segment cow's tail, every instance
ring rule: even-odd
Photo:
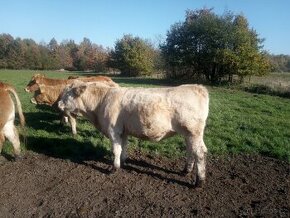
[[[14,88],[10,86],[7,86],[7,90],[13,94],[15,98],[16,102],[16,104],[19,116],[20,123],[23,128],[25,124],[25,118],[23,114],[21,103],[19,98]]]

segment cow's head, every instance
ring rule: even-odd
[[[34,74],[31,79],[27,85],[25,89],[26,92],[34,92],[39,89],[39,83],[41,79],[45,77],[45,75],[41,74]]]
[[[34,92],[34,97],[31,101],[31,102],[35,101],[38,104],[45,104],[51,106],[55,105],[56,106],[57,106],[57,102],[59,99],[63,90],[63,86],[61,85],[50,86],[50,85],[39,84],[39,89]]]
[[[63,111],[66,111],[77,114],[83,107],[83,106],[82,102],[80,98],[83,94],[87,88],[87,86],[85,83],[78,81],[77,81],[65,88],[59,101],[58,104],[59,109]]]
[[[38,89],[34,92],[34,96],[31,100],[32,103],[37,104],[41,104],[52,105],[53,103],[49,98],[49,97],[45,92],[45,86],[41,84],[40,84]]]

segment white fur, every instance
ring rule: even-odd
[[[83,83],[75,83],[65,91],[59,103],[59,109],[75,113],[80,112],[85,116],[103,133],[111,140],[114,157],[114,167],[119,168],[126,157],[127,137],[131,135],[139,138],[157,141],[170,136],[176,133],[183,135],[185,139],[187,147],[187,163],[186,167],[187,171],[192,171],[195,163],[197,168],[197,175],[199,180],[205,180],[205,158],[207,150],[203,140],[204,130],[209,108],[209,99],[207,90],[203,86],[195,85],[184,85],[176,87],[158,88],[108,88],[103,86],[93,85],[87,85]]]

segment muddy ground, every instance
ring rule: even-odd
[[[141,217],[233,217],[237,216],[246,217],[252,216],[267,217],[290,217],[289,194],[289,179],[290,169],[288,163],[267,157],[242,155],[227,157],[219,157],[209,156],[208,161],[207,181],[203,190],[197,190],[193,188],[193,178],[189,176],[184,177],[179,174],[185,162],[184,158],[172,160],[162,157],[151,156],[137,151],[131,151],[129,160],[125,168],[113,174],[109,172],[111,160],[107,158],[101,158],[96,160],[86,159],[75,161],[67,160],[33,152],[28,150],[21,161],[10,161],[1,157],[0,166],[0,217],[7,217]]]

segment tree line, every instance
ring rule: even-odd
[[[278,55],[269,54],[268,57],[270,61],[271,65],[271,71],[274,72],[290,72],[290,55],[286,55],[282,54]]]
[[[53,37],[48,44],[42,43],[37,43],[32,39],[13,38],[10,34],[0,34],[0,68],[11,69],[21,69],[44,70],[54,70],[58,69],[75,70],[82,70],[105,71],[107,63],[109,51],[101,46],[93,43],[88,38],[84,38],[80,44],[76,44],[73,40],[65,40],[59,44]]]
[[[105,48],[92,42],[86,37],[78,44],[71,40],[65,40],[59,43],[53,38],[49,43],[37,43],[31,39],[14,38],[8,34],[0,34],[0,68],[15,69],[52,70],[59,69],[102,72],[113,71],[119,71],[122,75],[133,76],[151,75],[157,72],[162,72],[167,78],[200,80],[212,83],[232,82],[237,76],[241,82],[245,77],[255,75],[263,75],[271,71],[290,71],[290,58],[286,55],[271,55],[263,50],[263,40],[253,28],[250,28],[245,16],[227,11],[222,15],[215,14],[212,9],[204,8],[199,10],[187,10],[184,21],[173,24],[167,32],[166,40],[156,48],[147,40],[128,34],[117,40],[114,48]]]

